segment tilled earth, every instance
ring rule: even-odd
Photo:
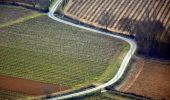
[[[169,100],[170,98],[170,77],[169,79],[170,71],[170,66],[169,62],[163,62],[151,60],[145,59],[139,59],[134,65],[131,71],[130,70],[130,74],[127,78],[127,79],[122,85],[120,89],[121,91],[133,93],[137,94],[154,98],[161,99]]]
[[[47,93],[54,92],[52,93],[57,92],[69,89],[68,87],[65,87],[53,84],[48,84],[35,81],[34,81],[23,79],[13,77],[1,76],[0,77],[0,90],[8,90],[17,92],[26,94],[32,96],[36,96],[47,95]]]

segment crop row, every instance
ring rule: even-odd
[[[0,13],[1,11],[0,18],[0,24],[3,24],[8,22],[17,20],[18,18],[22,18],[30,15],[36,13],[36,11],[31,11],[33,10],[26,9],[22,7],[17,6],[19,7],[14,6],[4,5],[3,5],[1,3],[0,8]]]
[[[7,99],[5,100],[10,100],[23,99],[26,97],[25,95],[20,93],[8,91],[4,90],[0,90],[0,99],[2,100]]]
[[[0,28],[1,32],[0,37],[0,75],[7,75],[27,79],[34,80],[46,83],[60,84],[66,86],[72,87],[90,81],[94,81],[100,78],[100,77],[105,71],[110,64],[113,59],[116,58],[115,54],[123,48],[125,43],[120,40],[114,39],[114,38],[95,33],[80,29],[60,23],[54,21],[46,16],[42,16],[30,20],[6,27]]]
[[[65,13],[66,15],[79,19],[82,21],[95,25],[102,27],[105,27],[106,22],[105,19],[109,22],[108,27],[109,29],[114,30],[122,31],[126,30],[127,27],[122,27],[122,25],[126,23],[127,22],[123,22],[123,24],[122,24],[121,20],[127,18],[132,19],[138,21],[146,21],[149,17],[149,20],[153,21],[158,21],[162,23],[165,28],[166,28],[165,33],[169,31],[168,30],[170,25],[170,0],[98,0],[100,1],[96,0],[70,0],[67,7],[66,6]]]

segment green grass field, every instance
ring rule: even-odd
[[[0,14],[1,12],[0,17],[0,25],[2,25],[6,23],[11,23],[9,22],[15,21],[21,18],[26,17],[30,15],[36,14],[39,12],[31,10],[23,8],[24,7],[21,7],[17,6],[19,7],[8,5],[6,5],[0,4]]]
[[[67,25],[57,22],[49,18],[45,15],[41,15],[41,16],[33,18],[14,24],[0,28],[0,63],[0,75],[4,75],[16,77],[48,83],[58,84],[69,87],[73,88],[78,86],[85,86],[98,81],[103,82],[110,79],[116,73],[118,69],[120,64],[115,64],[114,61],[119,61],[120,63],[123,57],[121,53],[126,53],[125,48],[130,47],[123,41],[96,33],[84,30]],[[9,16],[5,11],[2,16]],[[111,73],[106,70],[115,69]],[[101,76],[107,77],[107,79],[101,79]],[[1,18],[1,22],[5,21]]]
[[[0,90],[0,100],[29,100],[30,96],[29,98],[27,95],[20,93],[8,91],[4,90]]]

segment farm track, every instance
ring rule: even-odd
[[[111,15],[108,18],[109,26],[108,24],[108,29],[112,31],[120,32],[126,34],[130,34],[126,31],[128,27],[123,27],[122,24],[120,24],[121,19],[127,18],[132,19],[136,21],[146,21],[148,16],[149,16],[149,20],[153,21],[158,21],[164,25],[165,29],[162,35],[167,34],[170,24],[170,0],[99,0],[101,1],[93,0],[88,0],[84,1],[76,0],[70,0],[68,4],[69,5],[64,11],[64,12],[66,15],[87,23],[100,27],[104,28],[104,24],[99,22],[104,18],[105,14],[105,12],[107,12]]]
[[[135,42],[133,40],[112,34],[105,32],[101,32],[101,31],[89,28],[79,25],[71,23],[72,22],[68,22],[64,20],[58,18],[54,16],[54,14],[55,10],[59,7],[63,0],[58,0],[54,6],[53,6],[51,10],[48,14],[49,17],[59,22],[67,24],[72,26],[81,28],[87,30],[99,33],[100,34],[101,34],[112,37],[120,39],[125,41],[129,43],[130,44],[130,48],[128,52],[124,58],[122,63],[121,64],[121,65],[117,73],[111,80],[106,83],[103,84],[91,89],[89,89],[82,91],[66,95],[60,96],[61,97],[52,98],[55,100],[66,99],[74,97],[76,97],[91,93],[97,91],[98,91],[110,85],[111,85],[119,80],[123,74],[131,58],[135,52],[137,47]],[[75,13],[78,11],[74,12]]]

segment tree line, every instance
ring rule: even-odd
[[[122,18],[119,22],[120,27],[121,25],[121,29],[122,31],[126,31],[128,32],[130,36],[134,38],[138,46],[138,48],[137,53],[141,55],[148,56],[156,57],[161,58],[166,58],[170,59],[170,51],[169,53],[170,47],[170,31],[169,29],[164,27],[162,23],[158,20],[155,20],[157,16],[157,15],[150,16],[148,11],[145,12],[145,18],[144,16],[143,20],[137,20],[130,18]],[[102,21],[100,21],[100,24],[104,25],[106,28],[106,30],[109,24],[108,20],[110,16],[111,15],[107,12],[105,12],[103,16]]]

